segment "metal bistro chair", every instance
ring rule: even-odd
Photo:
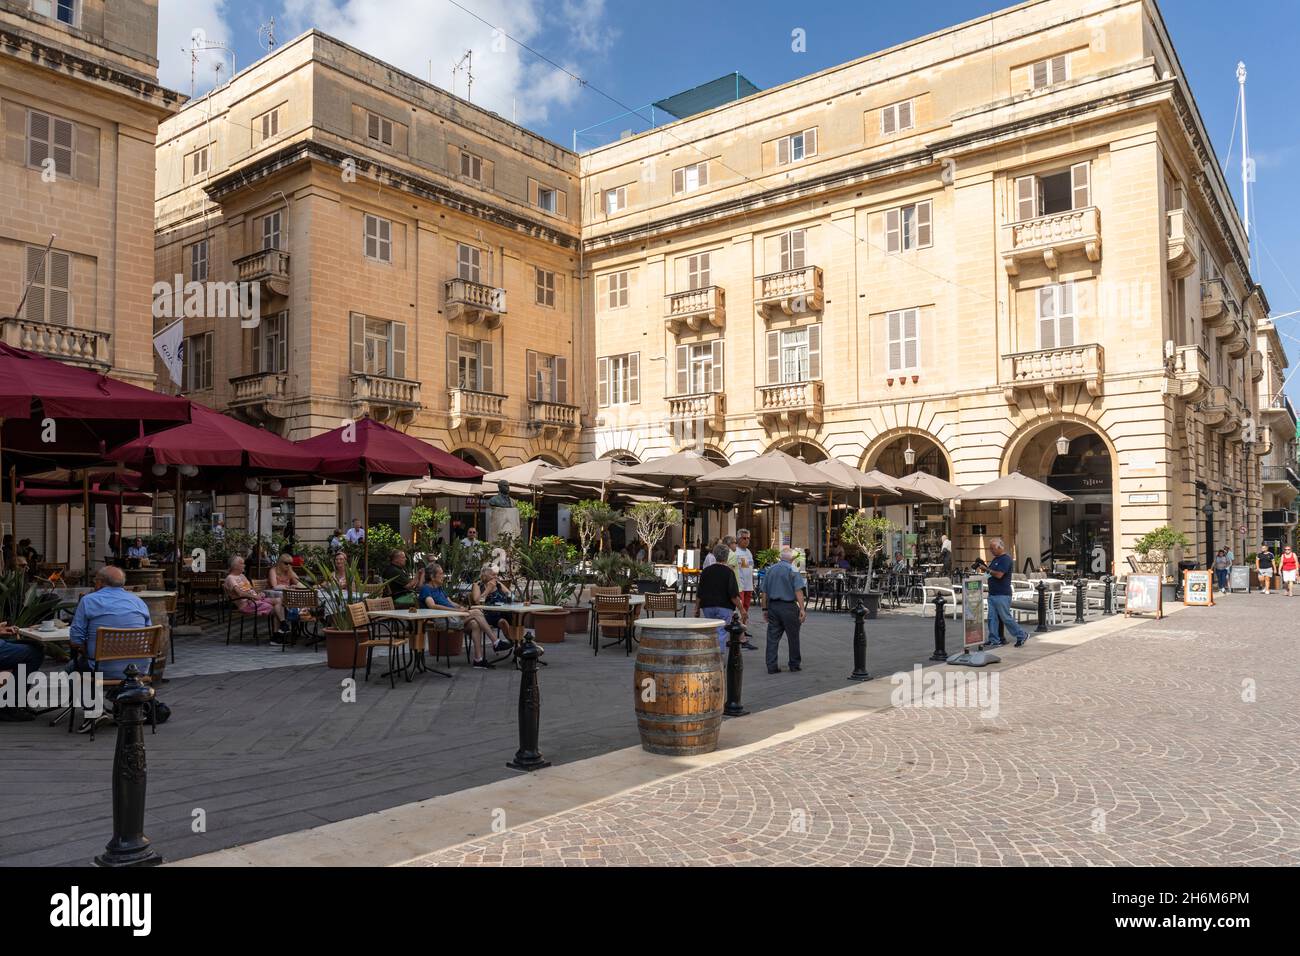
[[[643,607],[648,616],[656,616],[656,612],[665,612],[675,617],[680,615],[681,609],[678,601],[678,597],[675,591],[665,591],[663,592],[646,594]]]
[[[632,611],[628,597],[622,594],[616,595],[597,594],[592,598],[595,610],[596,628],[593,644],[594,653],[597,654],[601,648],[601,638],[607,630],[617,632],[617,638],[604,645],[607,648],[621,643],[625,644],[625,653],[630,654],[631,645],[633,640]]]
[[[347,604],[357,648],[366,648],[365,680],[368,681],[372,665],[373,652],[376,647],[388,648],[390,688],[395,688],[395,679],[398,669],[396,661],[403,659],[407,643],[403,629],[394,622],[370,620],[366,603]],[[351,679],[355,680],[356,663],[354,654]],[[405,672],[407,664],[403,661],[401,668]],[[379,600],[392,602],[387,598]],[[409,671],[406,675],[409,681]]]
[[[90,673],[102,673],[103,665],[110,662],[149,660],[147,671],[137,677],[142,684],[151,684],[153,680],[153,667],[155,662],[166,655],[162,624],[139,628],[117,628],[99,627],[96,632],[95,651],[95,666]],[[77,725],[75,705],[69,708],[69,733],[73,733]],[[119,687],[126,681],[121,678],[102,680],[105,689]],[[150,712],[151,733],[157,733],[156,707],[151,707]],[[89,736],[93,742],[95,735],[95,726],[92,722]]]
[[[242,645],[244,638],[244,620],[248,617],[254,618],[252,630],[255,646],[258,646],[258,634],[259,622],[264,618],[267,623],[268,642],[274,639],[274,614],[272,609],[256,610],[250,614],[241,610],[242,603],[253,599],[241,597],[229,591],[223,583],[223,592],[225,596],[227,619],[226,645],[230,645],[231,629],[234,618],[238,618],[240,623],[239,634],[239,641]]]

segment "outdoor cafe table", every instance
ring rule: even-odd
[[[430,668],[425,663],[426,638],[424,632],[425,621],[438,620],[450,621],[450,619],[464,617],[464,613],[450,610],[421,608],[409,609],[378,611],[369,612],[368,617],[373,620],[390,620],[414,623],[415,627],[409,638],[412,650],[412,669],[422,672],[431,672],[451,678],[451,674],[436,668]]]
[[[512,642],[516,645],[522,643],[525,632],[523,621],[524,617],[530,613],[562,610],[559,606],[539,604],[512,603],[514,604],[474,605],[475,608],[485,612],[491,611],[506,614],[508,621],[506,628]]]
[[[65,624],[54,628],[46,630],[39,627],[22,628],[18,630],[18,637],[24,641],[42,646],[57,644],[68,644],[70,640],[70,627]]]

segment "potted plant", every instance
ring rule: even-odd
[[[538,510],[534,504],[527,501],[522,500],[514,502],[519,516],[522,527],[526,529],[524,533],[530,542],[533,537]]]
[[[365,654],[359,646],[347,607],[348,603],[356,603],[363,591],[359,559],[354,556],[348,558],[343,583],[336,577],[331,563],[323,560],[304,567],[304,577],[310,586],[317,591],[319,599],[318,613],[326,644],[327,666],[336,669],[348,669],[365,664]]]
[[[682,512],[668,503],[657,501],[649,501],[635,503],[627,512],[635,527],[638,537],[646,547],[646,559],[653,567],[653,556],[656,547],[666,535],[670,527],[680,525],[683,519]]]
[[[870,589],[875,555],[896,527],[885,517],[875,517],[865,508],[847,515],[840,532],[840,540],[866,556],[868,590],[862,596],[868,618],[877,618],[882,593]]]
[[[535,637],[539,643],[558,643],[564,640],[569,610],[563,606],[571,600],[578,585],[568,566],[568,546],[562,539],[549,535],[517,546],[516,554],[520,576],[524,582],[525,594],[531,594],[534,585],[538,587],[541,604],[555,606],[557,610],[532,612]]]
[[[444,509],[436,510],[426,505],[420,505],[412,508],[409,519],[412,530],[412,550],[419,550],[423,541],[425,549],[432,550],[434,545],[433,535],[450,517],[449,512]]]
[[[1134,549],[1141,557],[1134,562],[1140,573],[1158,574],[1166,592],[1164,596],[1167,601],[1173,601],[1181,582],[1175,579],[1169,584],[1168,562],[1174,550],[1188,547],[1190,543],[1186,535],[1173,529],[1170,525],[1164,525],[1150,531],[1135,542]]]
[[[599,541],[599,550],[604,551],[604,530],[621,518],[622,514],[607,503],[597,499],[578,501],[569,512],[578,532],[583,558],[590,556],[592,542]]]

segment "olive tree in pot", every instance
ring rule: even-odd
[[[1134,550],[1142,557],[1135,562],[1141,572],[1151,574],[1159,574],[1163,583],[1168,576],[1168,564],[1171,554],[1177,549],[1187,548],[1190,543],[1188,538],[1181,532],[1175,530],[1168,524],[1152,530],[1135,541]]]
[[[538,589],[541,604],[557,607],[552,611],[535,611],[531,613],[536,639],[539,643],[556,643],[564,641],[569,610],[564,605],[572,599],[578,583],[569,568],[569,551],[567,543],[559,537],[547,536],[516,545],[515,555],[519,575],[523,582],[525,594],[531,594],[534,586]]]
[[[322,560],[304,567],[303,576],[310,587],[317,591],[319,602],[318,614],[326,645],[328,668],[347,669],[365,665],[365,654],[358,645],[357,635],[353,628],[347,604],[360,602],[364,593],[359,560],[356,556],[348,557],[342,582],[336,575],[332,563]]]
[[[604,550],[604,531],[622,517],[622,513],[605,502],[597,499],[579,501],[570,508],[571,518],[578,531],[581,549],[584,559],[590,556],[592,543],[599,542],[599,550]]]
[[[871,585],[875,556],[895,527],[886,517],[874,517],[866,508],[847,515],[840,532],[840,540],[866,556],[868,590],[861,596],[869,618],[876,618],[879,610],[881,594],[878,590],[872,590]]]
[[[632,520],[638,537],[645,546],[647,562],[653,564],[654,550],[667,534],[670,527],[681,525],[683,518],[682,511],[663,501],[647,501],[634,504],[628,509],[627,516]]]

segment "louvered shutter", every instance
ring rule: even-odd
[[[770,331],[766,333],[767,384],[779,384],[781,380],[780,353],[780,332]]]
[[[893,106],[884,108],[881,112],[881,130],[883,135],[890,135],[894,133],[896,129],[896,120]]]
[[[901,209],[891,209],[886,212],[886,248],[888,253],[898,253],[901,249]]]
[[[379,140],[381,136],[380,118],[376,114],[370,113],[368,116],[368,135],[370,139]]]
[[[395,378],[406,379],[406,324],[401,322],[390,322],[390,344],[392,352],[392,360],[390,374]]]
[[[537,353],[532,350],[526,350],[526,401],[540,401],[541,397],[537,377]]]
[[[903,356],[902,349],[901,316],[898,312],[887,314],[888,371],[897,371],[901,369]]]
[[[791,269],[802,269],[805,267],[806,255],[806,230],[801,229],[792,231],[791,236],[791,258],[792,262]]]
[[[676,349],[676,394],[681,395],[689,394],[689,347],[684,345],[678,345]]]
[[[483,341],[479,343],[479,362],[481,382],[479,386],[483,392],[495,392],[494,359],[494,347],[492,342]]]
[[[685,191],[685,168],[674,170],[673,177],[673,190],[676,195]]]
[[[709,180],[708,173],[708,162],[703,162],[697,165],[698,173],[698,186],[703,187],[707,185]]]
[[[909,100],[898,105],[898,118],[897,127],[900,131],[909,129],[913,126],[912,111],[912,102]]]
[[[26,248],[27,280],[31,282],[24,308],[24,318],[34,322],[44,322],[46,301],[45,288],[45,248],[30,246]]]
[[[365,223],[364,253],[367,258],[377,259],[379,254],[378,249],[377,220],[371,216],[365,216]]]
[[[1056,347],[1056,336],[1055,332],[1056,322],[1056,287],[1048,286],[1039,290],[1037,299],[1038,305],[1039,349],[1051,349]]]
[[[1049,81],[1049,66],[1047,61],[1042,61],[1034,64],[1031,68],[1031,87],[1035,89],[1041,88],[1047,86]]]
[[[932,203],[928,201],[916,205],[916,243],[918,247],[927,247],[931,245],[932,239],[931,221],[932,217]]]
[[[74,125],[66,120],[55,118],[52,121],[53,137],[51,147],[51,151],[55,161],[55,169],[58,174],[71,176],[73,171],[73,157],[75,149],[74,135]]]
[[[558,403],[567,404],[568,400],[567,386],[568,382],[567,369],[567,357],[555,357],[555,399]]]
[[[365,316],[358,313],[351,313],[350,318],[351,358],[352,373],[362,373],[366,372],[365,363]]]
[[[1037,178],[1033,176],[1017,177],[1015,183],[1016,215],[1017,221],[1023,221],[1035,218],[1038,214],[1037,187]]]
[[[805,130],[803,134],[804,138],[804,154],[805,158],[816,155],[817,151],[817,131],[814,127],[813,129]]]
[[[446,340],[447,386],[451,390],[460,387],[458,366],[459,350],[459,336],[453,333],[447,333]]]
[[[712,364],[710,380],[710,391],[720,393],[723,389],[723,350],[724,342],[720,339],[712,341]]]
[[[287,358],[289,334],[288,317],[288,311],[279,313],[278,319],[280,334],[278,344],[277,364],[274,371],[281,372],[287,371]]]
[[[1051,65],[1052,82],[1055,83],[1064,81],[1068,78],[1067,57],[1062,55],[1052,58]]]
[[[810,380],[818,380],[822,377],[821,362],[822,349],[821,338],[822,327],[820,323],[808,327],[808,375]]]
[[[1071,281],[1059,287],[1060,305],[1057,326],[1058,347],[1065,348],[1072,347],[1075,343],[1075,306],[1074,285]]]
[[[39,168],[49,156],[49,133],[50,117],[46,114],[30,110],[28,114],[28,164]]]
[[[252,367],[255,372],[262,373],[270,370],[266,361],[264,344],[268,323],[262,321],[254,331],[252,347]]]
[[[639,352],[629,354],[628,361],[628,366],[629,370],[628,377],[628,387],[629,401],[632,403],[639,403],[640,398],[639,383]]]
[[[908,310],[903,314],[904,356],[904,368],[911,369],[917,368],[919,364],[918,345],[918,310]]]
[[[790,233],[783,233],[780,237],[780,271],[784,272],[790,270],[792,238]]]
[[[777,163],[782,165],[790,163],[791,147],[791,141],[789,137],[785,137],[777,141]]]
[[[1090,190],[1090,163],[1084,162],[1071,166],[1072,209],[1082,209],[1091,205]]]
[[[610,405],[609,382],[609,359],[603,357],[598,359],[597,366],[597,404],[602,407]]]
[[[47,285],[49,290],[49,299],[47,321],[57,325],[69,325],[71,321],[70,284],[71,259],[67,253],[51,251],[49,255],[49,268]]]

